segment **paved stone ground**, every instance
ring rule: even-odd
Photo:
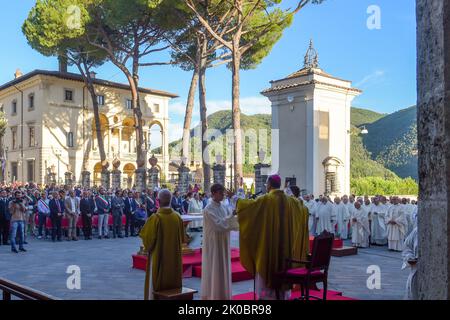
[[[133,269],[131,257],[139,248],[140,238],[126,238],[70,242],[65,241],[53,243],[47,240],[29,239],[28,253],[12,254],[9,246],[0,246],[0,277],[14,281],[63,299],[130,299],[143,299],[143,293],[144,271]],[[329,276],[329,289],[342,291],[347,296],[359,299],[402,299],[408,274],[407,270],[401,272],[401,254],[387,251],[387,247],[373,247],[368,249],[360,249],[358,255],[346,257],[332,258]],[[70,290],[65,286],[68,275],[66,271],[69,265],[78,265],[81,269],[81,290]],[[369,290],[365,284],[369,275],[366,268],[371,265],[378,265],[381,270],[381,289]],[[233,295],[253,291],[253,280],[233,284]],[[184,285],[194,289],[200,290],[200,279],[196,278],[184,279]],[[202,236],[196,232],[191,246],[196,247],[200,246]],[[237,245],[237,238],[232,238],[232,245]]]

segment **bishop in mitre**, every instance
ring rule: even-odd
[[[182,244],[184,233],[183,222],[179,214],[174,211],[171,207],[171,194],[169,190],[164,189],[159,191],[158,195],[160,206],[156,214],[151,215],[142,229],[139,236],[142,238],[144,249],[148,254],[145,282],[145,290],[144,294],[145,300],[153,298],[153,292],[182,288]]]
[[[203,236],[202,259],[201,296],[202,300],[231,300],[232,292],[231,267],[230,231],[238,229],[237,217],[232,212],[229,207],[223,204],[225,188],[220,184],[214,184],[211,188],[211,203],[206,206],[203,211]]]
[[[287,196],[281,189],[281,178],[277,175],[272,175],[267,180],[267,189],[268,193],[254,200],[237,200],[237,211],[240,234],[240,255],[241,263],[248,272],[255,276],[256,293],[260,299],[276,299],[276,291],[275,274],[283,271],[288,267],[286,259],[305,260],[308,252],[308,247],[305,243],[295,244],[298,239],[308,239],[306,236],[302,237],[298,232],[308,233],[306,216],[302,218],[299,201],[293,197]],[[282,299],[287,299],[289,295],[289,287],[278,288]],[[303,249],[294,255],[296,245]]]

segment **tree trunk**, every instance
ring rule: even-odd
[[[233,161],[235,174],[234,175],[234,187],[236,191],[239,186],[241,179],[243,176],[243,167],[242,144],[241,126],[240,121],[241,116],[240,111],[240,71],[241,55],[239,49],[239,41],[233,41],[232,64],[232,118],[234,134],[234,157]]]
[[[188,95],[186,107],[186,111],[184,121],[182,145],[182,157],[186,157],[188,163],[190,163],[190,156],[189,152],[190,140],[190,130],[193,110],[194,106],[195,98],[195,94],[197,87],[199,79],[199,73],[198,66],[195,66],[192,78]]]
[[[203,40],[202,45],[201,56],[200,54],[201,60],[199,68],[199,95],[200,113],[202,132],[201,140],[202,150],[202,161],[204,184],[204,192],[209,191],[210,187],[211,179],[211,169],[208,150],[208,142],[206,138],[207,128],[208,130],[207,117],[206,92],[206,80],[207,58],[205,54],[207,47],[207,42]]]
[[[98,144],[99,151],[102,168],[105,169],[107,168],[106,163],[106,155],[102,133],[101,126],[99,108],[97,98],[93,84],[88,86],[88,91],[90,92],[91,98],[93,102],[93,109],[95,125],[96,136]]]
[[[138,76],[139,68],[139,47],[137,47],[136,53],[133,60],[133,73],[132,78],[128,81],[132,82],[131,89],[132,97],[132,101],[133,111],[135,116],[136,136],[137,162],[137,168],[145,168],[146,164],[146,159],[144,143],[142,112],[140,106],[140,97],[138,89],[139,79],[139,74]],[[161,147],[164,148],[164,146]]]
[[[82,64],[76,64],[81,73],[83,77],[86,86],[90,94],[92,100],[96,135],[99,151],[101,164],[103,170],[107,169],[106,160],[106,155],[102,133],[101,128],[100,115],[98,103],[94,85],[93,80],[90,75],[90,68],[86,64],[80,65]]]

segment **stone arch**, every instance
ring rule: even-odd
[[[161,155],[163,154],[163,150],[162,145],[163,147],[164,131],[164,127],[161,122],[157,120],[154,120],[148,124],[148,134],[146,138],[146,144],[148,148],[149,152],[156,154]]]
[[[95,164],[93,170],[93,184],[97,186],[101,185],[101,178],[102,166],[101,162],[99,162]]]
[[[132,188],[135,183],[135,175],[136,167],[135,165],[131,163],[128,163],[123,166],[122,174],[123,180],[123,186],[125,186],[128,188]]]
[[[107,151],[106,147],[107,145],[107,141],[108,131],[110,127],[109,121],[106,115],[102,113],[99,114],[100,122],[100,127],[103,140],[105,147],[105,151]],[[93,118],[91,127],[92,129],[92,135],[94,143],[93,144],[93,150],[97,150],[98,149],[98,145],[96,129],[95,118]]]
[[[122,120],[122,134],[121,139],[122,143],[121,148],[121,152],[130,153],[135,153],[136,151],[136,142],[135,144],[136,136],[136,132],[135,119],[132,117],[127,117]]]

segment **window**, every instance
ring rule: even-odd
[[[18,101],[14,100],[12,102],[12,112],[11,110],[12,115],[16,115],[17,113],[17,102]]]
[[[69,132],[67,135],[67,146],[71,148],[74,147],[74,143],[73,132]]]
[[[132,109],[132,100],[130,99],[126,99],[126,109]]]
[[[13,182],[17,180],[18,178],[18,163],[16,162],[11,162],[11,181]]]
[[[28,108],[29,110],[33,110],[34,108],[34,95],[33,93],[29,95],[28,98]]]
[[[11,130],[12,136],[11,134],[12,140],[12,149],[16,149],[18,147],[17,144],[17,127],[12,127]]]
[[[73,90],[70,90],[66,89],[65,92],[65,101],[73,101]]]
[[[97,102],[99,106],[104,106],[105,104],[105,96],[103,95],[97,95]]]
[[[34,176],[35,178],[35,160],[28,160],[27,163],[27,176],[28,182],[33,182],[35,181]]]
[[[155,113],[159,113],[160,111],[160,105],[158,104],[153,104],[153,110],[151,110]]]
[[[33,125],[29,125],[29,147],[34,147],[36,145],[35,134],[35,126]]]

